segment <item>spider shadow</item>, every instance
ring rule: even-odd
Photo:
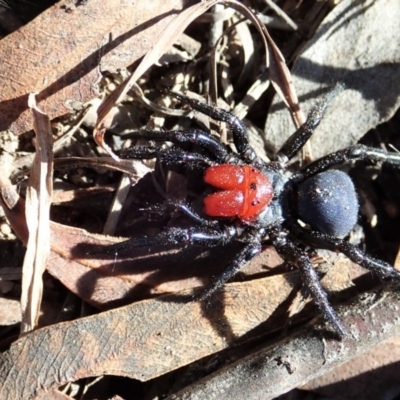
[[[236,254],[241,244],[236,242],[225,246],[208,249],[192,246],[182,248],[176,247],[154,246],[150,248],[135,248],[132,256],[132,249],[125,249],[115,260],[115,255],[107,253],[105,247],[102,252],[100,247],[87,244],[77,245],[74,250],[74,256],[80,258],[90,258],[94,256],[102,261],[101,267],[92,269],[81,277],[77,285],[80,290],[84,290],[88,299],[97,292],[99,281],[104,277],[111,276],[115,277],[131,275],[137,280],[121,298],[112,300],[98,306],[103,310],[114,308],[145,299],[157,297],[162,301],[186,304],[197,300],[199,296],[213,276],[221,272]],[[209,321],[216,333],[228,343],[237,342],[239,338],[232,328],[231,323],[226,313],[227,303],[236,301],[235,297],[227,296],[223,288],[210,297],[200,302],[202,315]],[[255,335],[261,335],[274,330],[275,323],[278,319],[282,320],[282,314],[288,307],[288,302],[283,303],[269,316],[268,320],[244,336],[240,336],[240,341],[248,339]],[[263,266],[262,270],[257,266],[253,266],[258,272],[252,271],[251,278],[262,277],[273,274]],[[185,289],[194,289],[192,294],[165,296],[159,295],[178,292]],[[245,279],[245,275],[239,273],[234,279],[241,281]],[[154,288],[165,290],[162,294]],[[258,262],[256,257],[253,264]],[[251,263],[248,268],[252,270]],[[243,273],[247,272],[245,267]]]

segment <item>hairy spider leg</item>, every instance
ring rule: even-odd
[[[342,324],[338,316],[330,304],[326,293],[321,284],[318,276],[307,254],[296,246],[293,242],[289,240],[286,233],[281,233],[271,233],[272,242],[279,254],[281,254],[285,260],[295,265],[299,270],[303,284],[307,289],[313,300],[319,309],[326,321],[330,322],[338,334],[342,337],[346,336],[346,330]]]
[[[237,254],[235,258],[222,272],[222,273],[214,277],[210,283],[200,292],[199,296],[195,296],[195,300],[203,301],[211,296],[215,292],[220,289],[233,277],[243,268],[256,256],[260,253],[262,248],[260,242],[252,242],[254,243],[249,243]]]
[[[310,138],[320,123],[330,102],[339,92],[343,90],[343,84],[337,83],[326,95],[317,101],[308,114],[306,122],[297,129],[286,141],[278,152],[277,154],[277,158],[285,163],[292,159],[306,143]]]
[[[159,215],[164,214],[172,214],[178,212],[194,222],[195,223],[201,226],[207,226],[215,229],[219,229],[219,221],[214,219],[207,219],[201,216],[192,209],[189,205],[182,201],[174,201],[168,200],[160,204],[146,208],[140,209],[149,213],[154,213]]]
[[[199,295],[196,295],[193,300],[203,301],[211,296],[215,292],[223,287],[225,283],[238,273],[244,267],[256,256],[261,252],[261,241],[259,237],[258,240],[247,244],[236,257],[219,275],[215,276],[205,289],[201,290]],[[178,211],[194,222],[201,226],[212,228],[212,232],[223,232],[219,226],[218,220],[211,220],[203,218],[193,210],[186,204],[182,202],[166,202],[154,211],[158,213],[162,210]],[[215,237],[211,238],[210,243],[203,237],[204,242],[188,242],[203,246],[212,247],[221,244],[226,244],[233,239],[238,234],[232,226],[230,235],[224,234],[226,241],[213,243]],[[161,233],[159,237],[155,239],[156,243],[160,244],[159,240],[164,240],[165,235],[176,234],[176,232],[167,231]],[[135,242],[122,242],[129,246],[138,247]],[[196,231],[193,227],[192,232]],[[170,240],[174,240],[172,237]],[[152,245],[147,243],[146,245]],[[201,232],[201,230],[196,232]],[[163,244],[168,244],[164,242]]]
[[[182,102],[190,105],[194,109],[218,121],[224,122],[228,124],[232,133],[235,146],[240,156],[246,163],[250,163],[255,160],[256,154],[254,150],[250,145],[246,126],[244,124],[238,117],[231,113],[220,108],[211,106],[206,103],[174,92],[169,92],[175,97]]]
[[[160,131],[152,131],[146,130],[130,132],[127,136],[139,139],[143,139],[157,141],[166,141],[174,143],[190,143],[198,145],[204,149],[212,156],[213,160],[219,163],[223,163],[228,157],[228,152],[224,145],[208,133],[202,131],[197,129],[190,129],[186,130]],[[134,146],[134,147],[126,149],[120,151],[119,153],[135,159],[135,148],[139,146]],[[156,157],[157,153],[153,150],[153,157]]]
[[[142,146],[140,145],[119,151],[118,155],[123,158],[142,159],[158,158],[163,163],[171,165],[184,164],[191,168],[202,168],[206,166],[212,166],[216,164],[213,160],[202,154],[193,152],[188,152],[181,149],[172,149],[168,148],[164,149],[155,149],[148,146]]]
[[[130,239],[107,247],[106,253],[111,254],[116,254],[121,250],[142,247],[148,247],[158,245],[197,245],[205,247],[214,247],[228,244],[237,234],[235,227],[232,226],[224,229],[207,226],[187,229],[172,227],[165,230],[156,235],[149,236],[135,237]],[[211,295],[225,285],[226,282],[234,276],[252,259],[261,252],[261,242],[253,242],[247,244],[237,255],[233,261],[224,269],[222,273],[214,277],[212,281],[205,288],[201,290],[199,295],[195,295],[191,300],[203,301],[210,297]],[[187,208],[184,207],[180,210],[192,218],[194,213],[191,209],[187,214]],[[207,224],[206,220],[198,220],[195,214],[196,222]]]
[[[356,161],[358,160],[366,162],[381,163],[386,163],[400,168],[400,154],[393,152],[386,152],[383,150],[370,147],[361,144],[357,144],[335,152],[330,154],[315,161],[302,169],[300,173],[294,175],[294,180],[304,180],[311,176],[324,171],[336,165],[341,165],[349,161]]]
[[[105,251],[106,253],[111,254],[117,253],[120,250],[141,247],[176,245],[197,245],[207,247],[211,247],[224,245],[230,242],[237,234],[235,227],[230,227],[223,229],[218,229],[206,226],[186,229],[174,227],[171,227],[155,235],[150,236],[146,235],[131,238],[125,241],[108,246]]]
[[[382,279],[386,279],[389,278],[400,282],[400,272],[388,263],[382,260],[376,259],[365,253],[356,246],[343,239],[338,238],[323,234],[316,231],[311,231],[300,226],[295,222],[290,228],[291,232],[301,241],[307,244],[318,248],[341,252],[342,253],[355,263],[358,264],[364,268],[373,272]]]

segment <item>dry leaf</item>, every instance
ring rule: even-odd
[[[323,22],[292,69],[293,80],[303,110],[308,111],[321,95],[337,82],[345,82],[346,90],[340,93],[330,106],[316,133],[311,137],[312,151],[315,158],[356,143],[368,130],[389,119],[400,106],[399,86],[400,76],[400,55],[398,48],[400,33],[400,3],[396,0],[367,1],[361,0],[343,0],[333,10]],[[293,124],[281,100],[276,98],[272,106],[265,128],[267,138],[279,148],[294,130]]]
[[[144,301],[89,317],[44,328],[31,333],[12,344],[11,348],[0,356],[0,398],[15,398],[28,399],[68,382],[87,377],[108,374],[125,376],[144,381],[154,378],[230,346],[238,338],[267,321],[269,326],[279,327],[284,320],[280,306],[286,299],[286,293],[299,283],[297,274],[287,274],[244,283],[227,285],[223,293],[210,300],[209,305],[191,301],[191,292],[183,292],[175,295]],[[25,365],[31,366],[28,370]]]
[[[11,348],[0,356],[0,397],[28,399],[68,382],[86,377],[107,374],[126,376],[143,381],[148,380],[231,345],[249,330],[260,326],[265,319],[276,327],[279,300],[283,300],[281,287],[291,288],[296,283],[289,274],[226,286],[224,294],[212,299],[209,308],[196,302],[188,302],[190,292],[145,301],[97,315],[44,328],[29,334],[12,344]],[[201,398],[212,398],[223,389],[225,398],[248,399],[272,399],[281,393],[303,384],[309,380],[360,354],[373,345],[400,333],[400,321],[397,317],[400,300],[397,290],[387,288],[359,296],[351,305],[339,308],[339,316],[350,329],[350,337],[342,342],[329,337],[323,326],[309,327],[271,346],[263,346],[258,352],[231,364],[204,380],[199,381],[169,399],[195,398],[202,392]],[[242,383],[246,381],[246,391],[241,390]]]
[[[168,24],[172,17],[182,6],[184,0],[176,0],[165,2],[151,2],[144,0],[124,0],[112,1],[92,0],[80,5],[76,1],[64,0],[57,3],[27,25],[2,39],[2,45],[0,51],[0,82],[2,89],[0,96],[0,131],[10,128],[16,134],[32,129],[33,121],[27,106],[28,93],[38,92],[37,98],[43,111],[51,118],[70,112],[75,102],[85,102],[98,95],[95,87],[104,71],[114,71],[127,67],[136,61],[151,48],[158,33]]]

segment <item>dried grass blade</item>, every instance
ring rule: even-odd
[[[33,330],[36,325],[39,313],[43,288],[42,275],[45,269],[50,251],[50,218],[49,214],[51,201],[52,189],[53,160],[52,145],[52,135],[49,118],[37,107],[34,95],[30,94],[28,102],[33,114],[36,137],[36,153],[29,181],[26,198],[26,219],[29,232],[29,237],[23,267],[21,302],[22,313],[21,334]]]
[[[271,37],[267,29],[251,11],[245,6],[235,0],[225,0],[223,2],[241,13],[251,21],[260,33],[265,47],[266,47],[266,67],[269,68],[271,82],[279,95],[291,111],[292,117],[295,122],[296,126],[300,126],[306,119],[300,109],[298,100],[289,69],[286,64],[283,56]]]
[[[270,63],[269,67],[270,71],[270,79],[272,84],[279,95],[290,111],[294,122],[297,128],[305,122],[305,117],[303,113],[300,109],[298,98],[294,87],[291,75],[284,58],[282,54],[274,42],[265,26],[262,26],[268,45],[270,57]]]

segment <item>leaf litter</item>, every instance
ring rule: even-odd
[[[198,303],[189,301],[193,287],[203,284],[215,271],[202,253],[193,254],[172,250],[160,249],[161,261],[150,267],[152,254],[140,254],[133,257],[122,254],[104,256],[100,248],[123,239],[94,234],[80,229],[50,222],[52,251],[46,269],[71,291],[98,309],[111,311],[55,325],[35,331],[15,342],[9,350],[2,355],[3,367],[0,379],[6,379],[8,368],[18,368],[26,384],[18,385],[8,381],[3,387],[5,398],[29,398],[77,379],[109,373],[146,381],[213,354],[215,365],[224,366],[222,350],[230,352],[233,343],[239,343],[253,331],[257,335],[285,328],[290,302],[299,287],[297,273],[279,274],[227,285],[223,292],[202,310]],[[271,80],[284,103],[290,107],[289,119],[295,122],[284,132],[291,132],[304,120],[283,57],[262,25],[256,22],[263,48],[267,51],[266,63],[270,74],[260,75],[235,104],[237,82],[247,79],[242,71],[250,71],[251,47],[260,46],[259,38],[248,47],[244,42],[243,64],[236,76],[229,67],[235,64],[223,54],[230,49],[223,46],[214,65],[214,87],[218,89],[218,65],[224,66],[227,73],[226,87],[231,106],[244,118],[252,113],[251,105],[264,96]],[[175,41],[188,24],[218,1],[211,1],[196,5],[180,14],[175,12],[167,16],[179,23],[172,26],[165,20],[165,32],[161,29],[146,42],[148,52],[131,75],[105,99],[98,112],[97,137],[100,144],[112,155],[99,132],[113,120],[107,113],[121,102],[136,98],[130,89],[135,84],[146,85],[150,75],[148,70]],[[78,157],[73,159],[67,154],[58,164],[64,167],[89,168],[125,171],[130,176],[135,175],[134,187],[146,180],[142,172],[124,160],[120,163],[109,157]],[[14,229],[25,244],[28,239],[22,201],[8,181],[2,177],[1,183],[3,208]],[[266,249],[259,264],[251,265],[240,279],[272,274],[264,266],[279,266],[282,262],[272,250]],[[275,396],[304,383],[304,375],[291,372],[293,377],[288,386],[282,385],[282,378],[277,379]],[[357,18],[373,9],[372,4],[351,6],[344,1],[332,12],[360,7]],[[325,360],[325,368],[319,369],[315,358],[304,363],[308,366],[315,365],[317,374],[328,370],[338,361]],[[365,328],[357,330],[361,342],[376,322],[368,320]],[[219,2],[240,9],[248,19],[250,14],[242,4],[232,1]],[[146,89],[146,94],[159,113],[163,111],[153,93]],[[283,345],[272,341],[269,352],[276,358]],[[259,386],[253,391],[255,398],[267,398],[267,390]],[[293,20],[302,14],[288,2],[282,8],[287,11],[292,10]],[[43,368],[50,358],[60,367],[46,373]],[[165,276],[159,270],[171,259],[175,261],[169,265],[170,274]],[[30,359],[39,367],[28,370],[21,361]],[[266,137],[263,145],[274,147],[281,142]],[[152,300],[144,300],[119,308],[115,306],[155,296],[165,295]],[[195,395],[198,389],[205,390],[203,386],[194,385],[185,392]],[[318,5],[318,18],[322,19],[329,10]],[[236,388],[236,394],[250,396],[245,386]],[[299,343],[299,349],[312,338],[312,330]],[[130,63],[120,52],[117,57],[126,68]],[[382,313],[382,324],[388,324],[392,316]],[[389,292],[382,302],[397,302]],[[213,380],[206,380],[206,390],[214,390]],[[285,50],[289,60],[292,42],[288,41]],[[81,189],[82,198],[92,195],[88,189]],[[333,34],[345,34],[341,23]],[[394,328],[385,331],[389,338],[397,329],[394,324]],[[191,83],[190,69],[184,79]],[[348,353],[351,359],[361,348]],[[73,136],[83,135],[80,127]],[[320,38],[315,42],[323,45],[325,38]],[[173,87],[182,76],[178,72]],[[282,343],[289,345],[293,339],[289,338]],[[243,39],[248,33],[241,32],[238,36]],[[122,206],[120,219],[124,221],[124,211]],[[190,261],[188,266],[181,261],[185,258]],[[360,312],[355,302],[354,313]],[[109,82],[118,75],[114,71]],[[37,301],[36,312],[31,320],[37,319]],[[347,273],[355,276],[350,267]],[[234,22],[240,23],[235,13]],[[38,387],[35,382],[46,382]],[[127,193],[126,202],[132,201]],[[51,118],[58,114],[49,112]],[[27,350],[21,354],[21,346]],[[66,70],[71,67],[63,63]],[[40,294],[40,286],[35,295]]]

